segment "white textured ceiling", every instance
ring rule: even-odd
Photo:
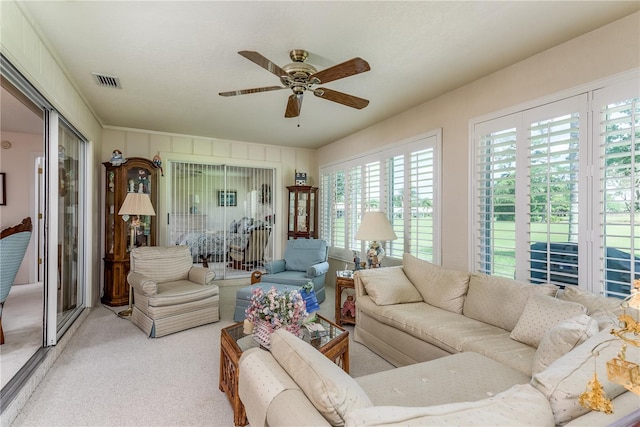
[[[32,17],[103,125],[134,128],[207,137],[301,147],[316,148],[367,127],[506,66],[639,10],[638,1],[551,1],[547,2],[509,1],[410,1],[329,1],[325,2],[171,1],[27,1],[19,4]],[[217,92],[280,84],[276,77],[236,53],[241,50],[254,50],[281,66],[290,62],[288,54],[291,49],[307,49],[311,55],[309,61],[320,70],[358,56],[368,61],[372,71],[326,84],[329,88],[371,100],[369,106],[360,111],[307,94],[299,119],[283,118],[289,90],[284,90],[225,98]],[[122,89],[109,89],[95,85],[92,71],[120,77]]]

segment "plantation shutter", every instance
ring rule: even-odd
[[[334,220],[332,213],[335,209],[333,188],[332,187],[332,173],[328,171],[323,171],[321,176],[320,195],[320,207],[319,211],[320,219],[319,223],[320,225],[319,235],[321,239],[326,241],[328,244],[332,244],[331,235],[332,237],[332,224]]]
[[[352,250],[360,251],[361,243],[354,238],[361,221],[361,212],[363,211],[362,194],[362,174],[360,165],[348,168],[348,185],[346,201],[347,199],[347,209],[345,213],[346,217],[346,229],[348,246],[345,247]]]
[[[412,152],[409,157],[409,164],[406,169],[409,176],[410,186],[411,228],[409,241],[411,253],[418,258],[433,262],[434,258],[433,250],[434,246],[433,210],[435,173],[434,154],[434,149],[431,147],[426,149]]]
[[[354,158],[341,163],[321,168],[321,194],[325,203],[332,202],[331,208],[322,209],[323,234],[332,246],[359,251],[362,258],[370,242],[354,240],[364,213],[370,211],[381,211],[385,212],[398,238],[391,242],[383,242],[387,256],[401,259],[404,252],[409,252],[416,256],[436,263],[440,263],[439,214],[438,167],[441,131],[432,133],[381,151]]]
[[[345,194],[345,174],[344,170],[334,172],[333,192],[334,190],[334,206],[335,208],[332,213],[333,219],[332,241],[334,246],[341,247],[346,247],[345,218],[346,203]]]
[[[364,175],[364,188],[363,201],[364,209],[363,213],[367,211],[380,210],[383,208],[381,198],[382,193],[381,188],[381,162],[378,161],[365,164],[363,169]]]
[[[516,201],[516,148],[517,134],[515,125],[516,117],[512,116],[476,125],[475,132],[476,136],[476,190],[475,194],[476,226],[475,251],[476,271],[486,274],[514,278],[516,269],[516,229],[515,225]]]
[[[640,94],[637,84],[597,91],[594,97],[595,115],[599,120],[599,153],[599,176],[600,192],[599,197],[601,209],[598,213],[600,220],[599,250],[601,262],[597,264],[597,277],[606,295],[613,296],[625,296],[630,293],[632,280],[640,278]]]
[[[393,229],[397,236],[396,240],[390,242],[387,255],[401,258],[405,251],[406,239],[405,227],[408,223],[406,220],[407,211],[409,210],[408,195],[405,199],[405,194],[407,194],[407,182],[405,178],[405,155],[399,155],[389,159],[389,169],[391,201],[389,211],[389,217]]]
[[[568,285],[579,285],[579,258],[581,216],[579,208],[579,190],[584,187],[583,192],[587,192],[586,182],[581,176],[581,146],[586,143],[586,132],[580,127],[583,120],[586,124],[586,96],[579,96],[528,111],[524,116],[528,129],[528,180],[529,192],[528,251],[529,275],[532,283],[553,283],[561,286]],[[582,150],[586,153],[586,144]],[[588,255],[584,254],[582,258],[586,259]]]

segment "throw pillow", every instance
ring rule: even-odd
[[[345,415],[352,410],[373,406],[372,402],[356,381],[330,360],[312,346],[283,329],[279,329],[272,333],[270,351],[281,366],[298,385],[314,406],[332,426],[344,426]]]
[[[566,286],[562,291],[558,293],[558,299],[579,303],[585,306],[588,310],[587,314],[592,315],[595,311],[599,309],[614,313],[616,316],[622,313],[621,304],[622,300],[615,298],[601,296],[586,291],[576,286]]]
[[[605,393],[609,399],[614,399],[627,390],[623,386],[609,381],[607,374],[607,361],[617,356],[622,344],[621,340],[613,339],[609,331],[601,331],[584,342],[573,350],[553,362],[549,367],[532,378],[531,384],[548,398],[557,425],[562,425],[590,411],[578,403],[579,397],[587,388],[588,383],[596,373]],[[628,346],[626,350],[626,360],[635,363],[640,363],[640,348]],[[594,351],[599,355],[594,357]]]
[[[519,320],[510,335],[510,338],[537,348],[545,333],[561,321],[581,314],[586,313],[586,308],[580,304],[563,301],[553,297],[537,294],[531,295]]]
[[[590,337],[599,332],[598,324],[596,320],[584,314],[582,314],[562,321],[545,333],[540,343],[534,356],[532,370],[532,376],[546,369],[551,363],[570,351]]]
[[[431,305],[456,313],[462,313],[462,309],[469,282],[469,273],[448,269],[417,258],[407,253],[403,254],[403,270],[407,277],[414,285],[421,295],[424,301]]]
[[[389,267],[358,271],[358,275],[365,288],[365,289],[376,305],[388,305],[423,301],[423,298],[416,288],[409,280],[403,271],[402,267]]]
[[[464,304],[463,312],[465,316],[500,328],[509,331],[513,330],[520,317],[531,294],[537,293],[554,296],[559,288],[553,284],[536,285],[497,276],[481,274],[472,274],[469,283],[469,289]]]

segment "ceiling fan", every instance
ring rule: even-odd
[[[304,62],[308,56],[308,51],[297,49],[290,52],[291,63],[280,67],[256,51],[240,51],[239,54],[275,75],[279,78],[283,86],[274,86],[223,92],[218,94],[225,97],[286,89],[291,89],[293,94],[289,96],[285,112],[285,117],[290,118],[299,116],[302,104],[303,96],[306,91],[311,91],[315,96],[361,110],[369,104],[368,100],[344,93],[315,86],[371,70],[369,64],[361,58],[357,57],[323,70],[319,71],[312,65]]]

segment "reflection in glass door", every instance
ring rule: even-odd
[[[4,412],[18,394],[25,383],[48,355],[47,347],[54,346],[83,310],[90,295],[85,293],[85,285],[91,283],[92,274],[86,253],[92,246],[92,236],[86,229],[91,212],[86,200],[91,197],[86,190],[91,188],[92,175],[86,163],[92,159],[91,146],[75,129],[59,116],[54,107],[2,56],[0,63],[0,84],[5,97],[6,91],[43,120],[44,156],[37,158],[37,177],[30,183],[22,181],[20,190],[28,192],[33,196],[33,217],[37,217],[38,257],[39,267],[36,281],[44,282],[44,295],[38,303],[39,309],[35,310],[39,319],[34,322],[38,327],[38,337],[34,344],[35,353],[23,352],[26,347],[22,344],[18,358],[9,363],[6,358],[16,356],[17,351],[9,351],[4,344],[1,356],[3,384],[0,394],[0,412]],[[33,306],[12,304],[23,317],[14,316],[17,326],[25,330],[25,314]],[[30,156],[38,156],[41,150],[35,150]],[[19,158],[20,163],[29,163],[23,158]],[[9,371],[8,366],[13,366],[15,370]],[[40,331],[44,323],[44,334]],[[9,376],[9,382],[3,382]]]
[[[84,209],[85,181],[81,179],[84,175],[85,142],[62,120],[58,119],[58,144],[56,152],[57,160],[57,206],[58,210],[57,227],[57,246],[56,315],[57,335],[60,336],[62,330],[66,329],[74,316],[84,305],[84,289],[83,282],[85,266],[83,256],[85,250],[84,225]]]

